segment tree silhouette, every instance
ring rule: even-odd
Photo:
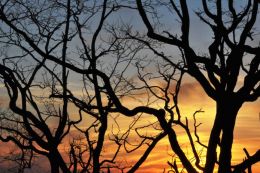
[[[237,2],[230,1],[226,2],[218,0],[212,2],[204,0],[201,1],[202,6],[202,10],[195,12],[201,21],[208,25],[214,35],[206,55],[199,55],[190,44],[190,17],[191,13],[186,0],[181,1],[157,2],[150,1],[143,4],[140,0],[136,0],[139,13],[148,31],[147,36],[162,43],[178,47],[183,52],[183,56],[185,60],[185,66],[186,72],[196,79],[201,85],[208,96],[216,101],[216,113],[215,118],[207,148],[206,164],[202,171],[207,172],[213,172],[216,162],[219,165],[218,172],[231,172],[233,167],[234,172],[240,172],[259,160],[259,151],[238,166],[231,166],[233,135],[237,114],[243,103],[255,101],[259,97],[260,91],[259,81],[260,73],[259,69],[260,57],[260,50],[259,45],[250,44],[248,40],[253,39],[254,27],[257,20],[259,0],[248,0],[244,7],[238,8]],[[171,34],[170,31],[157,32],[158,28],[155,28],[148,14],[154,14],[161,16],[154,11],[147,9],[155,9],[154,3],[158,6],[166,6],[177,16],[180,27],[180,35]],[[151,48],[159,56],[173,64],[176,65],[172,60],[152,47],[153,46],[143,39],[144,44]],[[179,156],[188,172],[196,172],[186,162],[184,157]],[[238,81],[239,77],[243,78],[243,85],[239,86]],[[218,156],[216,151],[218,144],[220,148],[220,152]],[[243,77],[241,69],[245,75]]]
[[[98,86],[98,81],[96,73],[92,73],[81,75],[84,81],[85,92],[81,99],[77,99],[68,88],[68,77],[69,73],[67,69],[66,62],[71,68],[75,65],[67,63],[69,55],[68,48],[68,43],[77,36],[82,45],[78,50],[77,55],[82,62],[86,65],[86,69],[96,69],[96,62],[99,57],[112,51],[118,51],[114,41],[108,48],[96,47],[97,37],[103,25],[105,19],[109,16],[111,12],[115,11],[118,7],[111,6],[105,1],[101,3],[94,1],[86,6],[82,3],[78,2],[64,1],[35,1],[27,2],[6,0],[8,1],[1,1],[0,19],[4,26],[1,25],[1,45],[7,49],[15,49],[14,53],[10,55],[8,51],[2,50],[2,60],[0,74],[9,96],[9,108],[14,112],[14,119],[7,115],[1,119],[2,124],[1,128],[4,132],[1,135],[1,140],[5,142],[12,141],[23,151],[30,150],[38,154],[45,156],[49,159],[51,172],[67,172],[78,172],[77,164],[81,163],[82,171],[83,172],[93,169],[93,172],[99,172],[103,163],[110,162],[112,163],[116,156],[111,160],[101,161],[100,158],[104,142],[104,138],[107,128],[108,114],[106,110],[102,108],[103,101],[100,96],[103,91]],[[88,152],[89,161],[77,160],[75,152],[75,143],[71,143],[70,151],[72,158],[71,163],[68,163],[59,148],[72,127],[81,122],[83,113],[87,113],[97,119],[87,128],[85,133]],[[81,36],[88,26],[88,22],[101,13],[100,20],[92,36],[91,48],[87,47],[85,39]],[[74,103],[78,107],[79,113],[77,117],[73,119],[68,111],[68,106],[69,102]],[[95,140],[88,136],[89,131],[98,128],[98,139]],[[95,101],[99,111],[95,110],[91,111],[88,105],[93,103]],[[89,94],[94,90],[87,85],[87,81],[93,84],[95,94]],[[81,152],[78,157],[82,159]],[[122,55],[118,54],[119,59]]]
[[[44,156],[49,160],[51,172],[99,172],[122,171],[135,172],[144,162],[155,146],[168,133],[159,127],[158,121],[139,124],[139,119],[145,114],[155,115],[161,119],[162,123],[166,124],[166,119],[161,117],[165,112],[161,109],[156,109],[148,106],[153,98],[159,95],[151,91],[142,72],[141,64],[137,58],[137,52],[142,51],[143,45],[133,40],[123,38],[121,32],[126,26],[114,25],[113,21],[107,19],[122,7],[132,9],[128,4],[119,4],[115,1],[73,1],[69,0],[59,1],[31,1],[25,2],[20,0],[8,1],[1,1],[0,13],[1,27],[0,33],[1,51],[0,78],[7,92],[9,104],[8,108],[12,113],[1,116],[1,129],[0,140],[4,142],[12,142],[23,152],[29,150],[30,158],[36,154]],[[167,85],[159,88],[167,96],[170,84],[176,81],[180,84],[181,75],[175,77],[176,68],[160,67],[158,74]],[[122,98],[128,98],[150,92],[144,98],[148,100],[140,106],[130,109],[123,105]],[[118,157],[121,153],[132,153],[141,148],[145,150],[131,166]],[[137,67],[139,71],[139,85],[130,80],[132,76],[128,71],[133,67]],[[121,126],[117,116],[123,116],[131,117],[127,126]],[[142,132],[146,129],[153,129],[157,133],[147,134]],[[73,85],[76,81],[81,90],[79,95]],[[105,150],[115,150],[111,155],[106,156]],[[169,106],[169,99],[162,98]],[[113,143],[111,148],[106,148],[106,145]],[[173,132],[174,142],[177,142],[176,136]],[[28,166],[21,168],[23,169],[31,166],[31,159]],[[167,110],[172,113],[173,106]],[[165,74],[160,74],[160,70],[164,70]],[[109,128],[111,120],[114,126]],[[67,139],[69,144],[65,145]]]
[[[167,162],[172,171],[179,172],[180,168],[176,161],[180,160],[187,172],[212,172],[217,163],[219,172],[242,172],[260,160],[259,150],[252,157],[247,152],[247,159],[237,165],[231,165],[233,134],[237,114],[243,103],[256,100],[259,96],[259,47],[248,44],[248,38],[253,39],[252,30],[257,18],[258,2],[249,0],[245,8],[237,9],[232,1],[228,1],[227,9],[223,8],[222,1],[212,1],[213,6],[209,9],[207,0],[202,0],[203,10],[197,12],[197,16],[213,30],[214,38],[205,55],[197,54],[190,44],[190,10],[185,0],[164,2],[158,1],[121,1],[111,0],[98,1],[47,0],[43,1],[4,0],[0,2],[0,35],[1,49],[0,78],[7,92],[10,112],[1,114],[0,140],[4,142],[12,142],[25,154],[29,156],[20,158],[21,163],[29,157],[28,165],[21,164],[21,169],[30,167],[31,159],[35,153],[44,156],[49,159],[51,172],[55,173],[60,172],[135,172],[146,160],[160,140],[166,137],[173,152],[174,162]],[[195,116],[203,110],[196,111],[193,115],[193,125],[182,114],[177,102],[184,73],[189,74],[199,82],[209,97],[216,101],[216,114],[208,145],[202,143],[197,132],[199,125]],[[150,21],[160,23],[160,15],[156,9],[166,7],[177,15],[180,27],[180,36],[172,34],[168,31],[162,31]],[[125,9],[139,14],[148,30],[147,37],[133,31],[135,27],[120,18]],[[160,50],[165,44],[178,48],[181,54],[181,59],[170,58]],[[176,127],[181,128],[187,137],[191,152],[188,154],[177,137]],[[128,164],[119,156],[135,153],[138,149],[143,149],[134,163]],[[202,162],[201,148],[207,148],[206,163]],[[245,73],[243,86],[238,86],[238,79],[241,75],[241,70]],[[144,122],[141,118],[149,116],[149,122]],[[129,120],[126,126],[120,118]],[[218,144],[220,148],[220,155],[216,154]],[[105,150],[112,150],[108,155]],[[131,100],[135,103],[130,105]],[[245,55],[250,54],[251,58]]]

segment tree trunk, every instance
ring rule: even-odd
[[[65,162],[57,149],[55,149],[51,151],[50,152],[48,156],[49,161],[51,166],[51,173],[59,173],[59,169],[61,169],[63,173],[70,173],[70,171],[67,166]]]
[[[222,135],[220,152],[219,159],[219,168],[218,172],[221,173],[225,172],[226,173],[230,173],[231,171],[231,164],[232,154],[233,134],[235,125],[237,114],[241,106],[241,105],[234,101],[231,101],[230,103],[226,105],[224,112],[225,112],[225,116],[223,121],[222,124]]]
[[[49,154],[48,158],[50,163],[51,173],[59,173],[59,166],[56,160],[54,155],[53,154]]]
[[[204,173],[212,173],[214,169],[215,163],[217,159],[217,153],[216,151],[218,143],[219,143],[219,139],[221,130],[221,117],[223,114],[222,110],[219,106],[217,103],[217,106],[216,115],[213,127],[211,131],[210,137],[209,139],[207,151],[206,158],[206,162],[205,166]]]
[[[219,166],[219,173],[223,173],[223,172],[227,173],[231,171],[231,158],[232,154],[231,153],[233,141],[233,133],[235,125],[235,121],[237,116],[238,111],[240,108],[242,104],[237,101],[239,100],[229,97],[222,98],[216,102],[216,115],[213,127],[210,136],[208,144],[204,173],[212,173],[214,170],[215,164],[217,160],[217,145],[220,143]],[[222,131],[222,136],[221,141],[220,141],[220,137]]]
[[[102,149],[104,145],[105,135],[107,128],[107,115],[103,115],[103,117],[101,117],[101,125],[99,129],[99,132],[98,139],[96,147],[93,152],[93,172],[98,172],[96,173],[100,172],[100,166],[101,168],[100,161],[100,157]]]

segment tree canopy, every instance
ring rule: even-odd
[[[46,158],[49,162],[49,169],[52,173],[65,172],[137,172],[160,142],[166,139],[172,153],[172,161],[167,161],[168,167],[164,170],[169,172],[210,173],[216,170],[220,173],[252,171],[252,166],[260,161],[260,149],[251,154],[245,149],[246,159],[242,155],[240,163],[232,164],[232,150],[236,121],[239,111],[245,102],[258,102],[260,91],[260,73],[259,68],[260,60],[258,0],[249,0],[245,2],[216,0],[212,1],[203,0],[192,2],[186,0],[172,1],[144,0],[128,1],[106,0],[102,1],[66,0],[2,0],[0,4],[0,76],[1,86],[4,90],[1,95],[5,102],[0,111],[0,141],[14,144],[19,151],[4,160],[15,161],[18,173],[31,168],[38,156]],[[204,110],[199,108],[191,116],[183,115],[179,102],[179,95],[186,77],[198,81],[206,95],[215,102],[215,115],[210,115],[214,121],[207,142],[201,141],[199,131],[200,121],[196,116]],[[186,147],[182,146],[183,142],[178,135],[181,130],[187,140]],[[193,39],[194,35],[206,39],[207,45],[200,43],[200,40]],[[200,29],[207,30],[203,34]],[[131,155],[136,159],[130,160]]]

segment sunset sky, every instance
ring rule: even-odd
[[[202,110],[203,112],[196,114],[197,123],[202,123],[197,129],[202,143],[207,145],[215,115],[216,109],[215,103],[204,91],[198,82],[186,73],[184,76],[179,95],[179,109],[184,123],[186,116],[189,121],[190,129],[192,133],[194,132],[193,123],[193,115],[195,111]],[[232,148],[232,162],[234,165],[240,163],[246,156],[242,148],[246,148],[251,156],[260,148],[260,99],[255,101],[245,103],[240,110],[237,119],[234,134],[234,144]],[[208,26],[201,22],[192,10],[198,10],[201,4],[196,1],[188,0],[191,11],[191,34],[190,32],[191,47],[199,54],[208,53],[208,45],[212,42],[213,36]],[[173,162],[175,158],[166,135],[157,145],[144,163],[137,172],[140,173],[153,173],[162,172],[170,168],[166,161]],[[131,124],[135,118],[119,115],[116,123],[114,120],[115,114],[111,114],[108,125],[108,129],[106,137],[107,141],[111,136],[112,132],[123,133]],[[124,11],[119,11],[118,14],[121,14],[120,18],[127,18],[127,21],[132,24],[134,31],[146,32],[144,26],[138,13],[134,13],[132,9],[127,9]],[[82,80],[82,76],[70,70],[69,77],[68,87],[76,96],[81,97],[83,88]],[[129,108],[144,105],[149,97],[141,92],[132,96],[122,97],[122,103]],[[13,150],[13,153],[17,153],[13,144],[0,142],[0,169],[7,172],[9,167],[14,163],[6,162],[1,162],[1,160]],[[138,158],[142,155],[146,147],[142,147],[134,152],[129,154],[124,151],[118,155],[122,165],[133,165]],[[189,146],[187,136],[181,127],[173,126],[177,133],[177,136],[181,146],[189,157],[192,161],[191,147]],[[32,170],[41,173],[49,171],[49,164],[47,159],[40,156],[35,160]],[[59,147],[63,154],[64,158],[68,159],[69,144],[74,136],[80,138],[73,128],[70,134],[64,139]],[[162,14],[162,23],[167,23],[167,26],[161,26],[164,28],[169,28],[174,34],[178,33],[179,25],[176,25],[176,20],[170,15]],[[0,80],[0,108],[8,109],[8,105],[9,101],[5,87]],[[139,127],[154,123],[157,119],[151,115],[143,114],[134,127]],[[102,153],[102,158],[111,157],[116,149],[115,144],[110,142],[105,143],[104,149]],[[168,45],[163,45],[162,48],[165,54],[170,56],[180,58],[180,55],[176,47],[174,48]],[[138,81],[135,63],[126,70],[126,78],[132,81]],[[84,129],[95,120],[89,116],[85,115],[78,127]],[[69,113],[72,118],[78,119],[78,108],[69,104]],[[161,131],[149,127],[139,131],[147,135],[152,135],[157,134]],[[201,162],[204,163],[205,159],[206,150],[198,144],[196,144],[198,151],[201,151]],[[106,70],[112,61],[108,57],[101,60]],[[163,103],[159,101],[148,106],[158,109],[163,107]],[[258,45],[260,34],[255,36],[255,39],[248,42],[252,45]],[[41,96],[45,92],[38,88],[32,90],[36,96]],[[152,55],[144,50],[138,55],[140,59]],[[241,72],[237,88],[243,84],[245,74]],[[75,49],[80,42],[78,38],[71,43],[71,49]],[[253,172],[260,172],[260,163],[253,165]],[[150,81],[159,86],[163,85],[160,80],[155,79]],[[57,122],[50,120],[48,125],[54,129]],[[9,49],[9,54],[19,54],[18,50]],[[130,140],[135,145],[140,140],[134,137]],[[147,67],[147,71],[153,73],[156,69],[153,67]],[[259,17],[255,26],[260,26]],[[119,66],[117,70],[121,70],[124,68]],[[116,129],[119,123],[121,129]],[[181,165],[178,159],[176,164]],[[114,19],[109,19],[112,24]],[[96,138],[95,134],[93,134],[92,138]],[[109,37],[105,34],[104,38]],[[135,134],[133,131],[130,136]],[[40,75],[38,79],[42,79]],[[174,83],[171,87],[175,87]],[[69,56],[73,55],[74,51]],[[31,170],[26,171],[31,173]],[[2,54],[0,58],[2,61]]]
[[[187,77],[183,85],[179,96],[180,102],[181,113],[183,117],[187,116],[190,121],[191,130],[193,129],[192,124],[193,124],[192,115],[196,110],[202,109],[205,113],[200,113],[196,116],[198,123],[201,122],[202,124],[198,129],[201,140],[204,144],[207,144],[210,131],[212,127],[213,122],[215,113],[215,104],[203,91],[203,90],[199,84],[188,77]],[[248,103],[244,104],[239,112],[236,124],[234,135],[234,144],[232,150],[233,154],[232,159],[232,163],[235,164],[240,163],[246,156],[242,148],[246,148],[251,155],[255,153],[260,147],[260,121],[259,117],[260,107],[260,99],[253,103]],[[173,154],[169,145],[167,137],[165,137],[157,146],[147,160],[143,165],[138,172],[155,172],[162,172],[162,168],[168,168],[166,161],[172,161],[170,154]],[[177,129],[178,139],[180,139],[181,146],[189,148],[189,145],[187,145],[187,139],[183,133],[183,132]],[[260,172],[260,163],[253,166],[253,172]],[[150,120],[147,116],[143,122]],[[200,145],[197,147],[201,149]]]
[[[260,148],[260,130],[259,109],[260,103],[259,98],[256,102],[252,103],[248,103],[243,106],[239,113],[235,130],[235,138],[233,148],[233,164],[238,163],[242,161],[245,155],[242,148],[246,148],[251,155]],[[213,120],[214,116],[215,110],[214,102],[208,98],[202,90],[198,83],[194,82],[185,82],[182,87],[180,95],[180,106],[182,114],[190,119],[194,111],[201,109],[206,111],[197,115],[197,121],[203,123],[199,128],[199,133],[203,143],[206,144]],[[144,164],[143,164],[138,172],[142,173],[143,172],[151,173],[152,172],[156,173],[158,172],[162,172],[163,168],[168,168],[167,161],[172,161],[171,157],[168,155],[173,154],[168,143],[167,138],[164,138],[157,146]],[[0,144],[2,150],[1,155],[2,157],[8,151],[13,149],[12,145],[8,144]],[[47,160],[43,158],[38,158],[36,164],[39,160],[42,164],[37,164],[36,168],[47,169],[44,165],[48,165]],[[136,157],[140,156],[142,151],[137,152],[137,153],[129,155],[125,155],[127,160],[131,163],[132,158],[134,161]],[[260,172],[260,165],[259,163],[253,166],[254,172]],[[181,132],[178,138],[183,142],[185,138]],[[147,116],[142,122],[149,122],[149,118]],[[1,105],[6,104],[5,100],[1,99]],[[185,141],[183,145],[185,148]]]
[[[183,119],[185,116],[189,119],[191,127],[191,131],[193,131],[192,123],[193,125],[192,114],[197,110],[201,109],[205,112],[197,114],[197,121],[203,123],[198,129],[201,140],[204,144],[207,144],[208,138],[215,114],[215,104],[204,92],[199,84],[188,76],[186,76],[183,83],[179,97],[179,105]],[[235,136],[233,148],[233,154],[232,163],[236,164],[242,161],[245,157],[245,153],[243,152],[243,148],[246,148],[250,154],[254,154],[260,147],[260,124],[259,113],[260,102],[259,98],[256,102],[244,104],[238,115],[234,136]],[[153,173],[162,172],[165,167],[166,171],[168,167],[167,161],[173,161],[171,155],[173,155],[166,136],[162,141],[158,143],[156,147],[146,161],[137,172],[144,173]],[[131,154],[121,154],[119,159],[126,160],[128,164],[134,163],[134,160],[142,155],[143,149]],[[43,171],[47,169],[48,162],[45,158],[41,158],[36,159],[36,163],[33,169],[39,169]],[[181,146],[189,150],[189,146],[186,138],[182,131],[177,129],[178,139],[180,139]],[[3,156],[14,148],[13,145],[0,143],[1,149],[5,151],[0,153]],[[7,98],[3,86],[0,87],[1,95],[1,106],[7,106]],[[119,121],[119,123],[127,128],[132,119],[122,117]],[[154,121],[154,118],[150,116],[144,116],[141,121],[143,125]],[[112,150],[106,144],[104,157],[109,156]],[[260,172],[260,163],[253,166],[253,170],[256,172]],[[135,101],[130,99],[127,104],[130,107],[134,107]],[[11,166],[4,162],[5,163],[0,163],[0,167],[3,166]],[[111,120],[110,129],[115,124]],[[86,116],[84,122],[90,122]],[[64,145],[66,146],[67,141],[64,141]],[[83,122],[82,127],[84,128],[85,124]],[[148,133],[153,133],[153,131],[148,131]],[[64,150],[62,145],[60,150]],[[77,113],[76,110],[71,112]],[[199,145],[198,148],[202,149]]]

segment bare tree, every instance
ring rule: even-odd
[[[252,102],[258,99],[260,92],[259,80],[260,74],[259,68],[260,58],[259,54],[260,50],[259,45],[252,44],[254,28],[258,19],[259,6],[259,1],[255,0],[248,0],[244,7],[238,7],[238,2],[231,1],[225,2],[220,0],[212,1],[201,0],[202,10],[197,10],[196,14],[200,18],[202,22],[209,26],[210,30],[213,34],[213,38],[206,54],[197,53],[195,49],[191,46],[190,35],[191,31],[190,29],[191,21],[190,17],[191,11],[186,0],[162,2],[156,1],[144,1],[136,0],[139,13],[148,31],[147,36],[152,39],[164,44],[179,48],[183,54],[185,62],[185,71],[193,77],[200,83],[207,95],[216,102],[216,113],[214,122],[207,147],[206,165],[201,168],[206,173],[213,172],[216,162],[218,165],[218,172],[239,172],[243,171],[249,166],[259,161],[259,151],[238,165],[231,165],[233,134],[238,111],[245,102]],[[160,8],[167,8],[177,19],[180,32],[171,33],[171,30],[164,30],[155,26],[162,26],[159,16]],[[147,40],[140,40],[157,55],[174,66],[177,66],[173,59],[154,47]],[[188,172],[197,172],[182,154],[176,152]],[[241,87],[238,83],[238,78],[243,78],[243,84]],[[216,151],[218,144],[220,148],[220,152],[218,156]],[[158,22],[160,25],[157,25],[153,22]]]
[[[259,161],[259,151],[251,156],[247,153],[247,159],[238,165],[231,165],[231,151],[233,140],[233,132],[238,111],[244,102],[257,100],[259,93],[259,47],[253,47],[247,43],[247,38],[251,38],[251,31],[257,18],[258,2],[249,0],[245,8],[236,9],[232,0],[228,2],[228,8],[224,9],[221,1],[214,1],[212,9],[208,7],[208,2],[202,0],[203,10],[197,12],[198,17],[211,28],[214,34],[214,38],[207,54],[203,55],[197,54],[191,46],[189,37],[190,25],[189,9],[186,1],[153,2],[136,0],[137,6],[129,1],[106,0],[102,1],[75,1],[67,0],[55,1],[51,0],[39,1],[5,0],[0,2],[0,20],[2,24],[0,28],[1,55],[0,72],[0,77],[6,89],[9,99],[9,108],[13,113],[14,118],[8,115],[1,118],[1,122],[8,122],[0,126],[4,133],[0,135],[2,142],[12,141],[23,151],[27,150],[48,157],[52,172],[109,172],[113,171],[134,172],[142,165],[160,140],[167,136],[172,150],[175,154],[173,162],[167,162],[173,171],[180,172],[176,159],[180,160],[184,168],[189,172],[213,172],[216,163],[219,164],[219,172],[242,172],[253,164]],[[184,73],[190,74],[200,83],[209,97],[216,101],[216,115],[208,145],[202,144],[197,132],[199,125],[196,120],[196,115],[201,109],[193,114],[193,124],[189,123],[188,118],[182,116],[178,103],[178,97]],[[154,26],[152,21],[160,25],[160,16],[157,7],[170,9],[177,16],[180,26],[180,36],[172,34],[168,31],[160,32],[160,28]],[[120,19],[121,9],[136,12],[137,8],[148,31],[148,38],[137,32],[133,32],[133,27]],[[144,153],[131,165],[126,163],[120,158],[120,154],[132,153],[144,147]],[[192,155],[187,154],[177,137],[176,127],[182,128],[188,139]],[[175,47],[181,52],[181,59],[176,60],[160,50],[165,44]],[[237,86],[241,68],[245,74],[243,86]],[[201,150],[206,148],[207,153],[205,166],[201,161]],[[120,124],[120,117],[132,119],[126,127]],[[114,152],[106,157],[106,145],[113,145]],[[140,96],[140,102],[130,106],[125,100],[133,99],[137,102]],[[144,116],[149,116],[151,121],[144,123],[139,120]],[[218,144],[221,148],[218,158],[216,152]],[[245,54],[249,54],[253,57],[245,61]],[[150,128],[156,132],[148,134]],[[64,144],[69,137],[69,145]],[[15,128],[18,123],[19,130]]]
[[[65,62],[67,51],[67,41],[73,37],[73,32],[69,34],[70,20],[70,1],[64,4],[56,2],[51,3],[38,1],[25,3],[22,1],[1,1],[1,20],[3,19],[8,23],[9,27],[15,29],[11,31],[5,26],[1,29],[1,42],[6,48],[15,49],[15,53],[10,55],[8,52],[2,52],[3,57],[2,61],[0,74],[7,91],[9,98],[9,108],[13,111],[14,119],[10,116],[5,116],[0,122],[7,123],[0,127],[5,133],[1,136],[1,140],[5,142],[12,141],[23,151],[28,150],[39,154],[45,156],[49,159],[52,172],[59,172],[60,168],[64,172],[70,172],[66,162],[62,156],[58,148],[64,138],[68,133],[71,126],[77,122],[68,122],[68,98],[66,97],[67,89],[67,75],[66,67],[62,67],[58,70],[62,73],[56,73],[55,69],[56,65],[52,66],[46,64],[46,58],[36,53],[30,45],[25,43],[29,39],[36,47],[45,44],[44,48],[48,55],[58,47],[62,47],[59,56],[62,62]],[[52,98],[47,98],[54,92],[61,93],[62,96],[59,101]],[[58,14],[54,11],[57,10],[65,17],[55,18]],[[53,34],[60,35],[60,38],[54,37]],[[41,89],[42,93],[34,92]],[[21,38],[21,31],[25,37]],[[12,20],[7,20],[9,16]],[[57,122],[55,125],[51,121]],[[53,46],[50,49],[49,45]],[[37,79],[42,78],[42,81]],[[29,37],[33,38],[31,41]]]
[[[17,119],[11,111],[8,111],[0,110],[0,119],[1,125],[0,130],[1,128],[0,140],[4,142],[6,142],[13,141],[16,145],[20,145],[19,146],[18,148],[13,146],[9,148],[9,151],[5,151],[6,153],[1,155],[1,162],[4,164],[8,162],[12,165],[13,164],[9,169],[10,172],[16,172],[23,173],[24,170],[31,167],[33,158],[32,150],[28,147],[25,146],[28,145],[28,141],[22,137],[20,137],[20,135],[25,136],[29,136],[23,128],[23,125],[19,119]]]
[[[137,42],[120,35],[122,28],[112,21],[108,22],[108,18],[122,7],[131,9],[133,8],[126,5],[121,5],[114,1],[94,1],[90,2],[76,1],[34,1],[26,2],[18,0],[1,2],[0,19],[3,24],[1,28],[1,46],[4,48],[1,53],[0,76],[8,94],[9,100],[9,108],[13,112],[14,120],[9,116],[3,117],[2,121],[12,126],[0,126],[5,132],[1,137],[1,141],[5,142],[12,141],[22,150],[28,149],[34,153],[45,156],[49,159],[51,172],[96,172],[116,170],[135,172],[147,158],[155,146],[168,133],[162,129],[157,121],[143,125],[137,125],[139,118],[143,114],[155,115],[165,123],[166,119],[160,116],[164,114],[164,110],[149,107],[151,97],[165,101],[169,104],[170,100],[153,92],[143,75],[139,71],[140,86],[129,80],[133,76],[127,71],[136,66],[136,57],[138,52],[142,51],[143,45]],[[116,158],[123,149],[126,153],[133,152],[146,145],[145,153],[138,159],[134,165],[120,164],[121,160]],[[129,109],[123,105],[122,98],[131,97],[138,94],[142,95],[144,91],[153,95],[146,95],[147,102],[133,109]],[[176,72],[175,68],[166,69],[170,71],[168,76],[158,72],[167,84],[159,89],[164,91],[164,95],[168,94],[170,83],[180,79],[173,78]],[[69,159],[67,161],[61,148],[65,140],[71,133],[77,133],[80,137],[74,137],[68,146]],[[118,124],[117,114],[134,118],[126,129]],[[107,141],[112,142],[116,149],[110,158],[103,157],[104,151]],[[141,133],[147,128],[154,128],[158,133],[148,135]],[[71,83],[79,82],[81,93],[77,94]],[[109,120],[113,120],[115,125],[108,137]],[[133,144],[130,140],[134,134],[139,140]],[[72,115],[71,109],[77,109],[76,117]],[[17,130],[14,124],[18,124],[23,131]],[[141,71],[140,62],[137,67]],[[171,106],[169,113],[175,107]]]

